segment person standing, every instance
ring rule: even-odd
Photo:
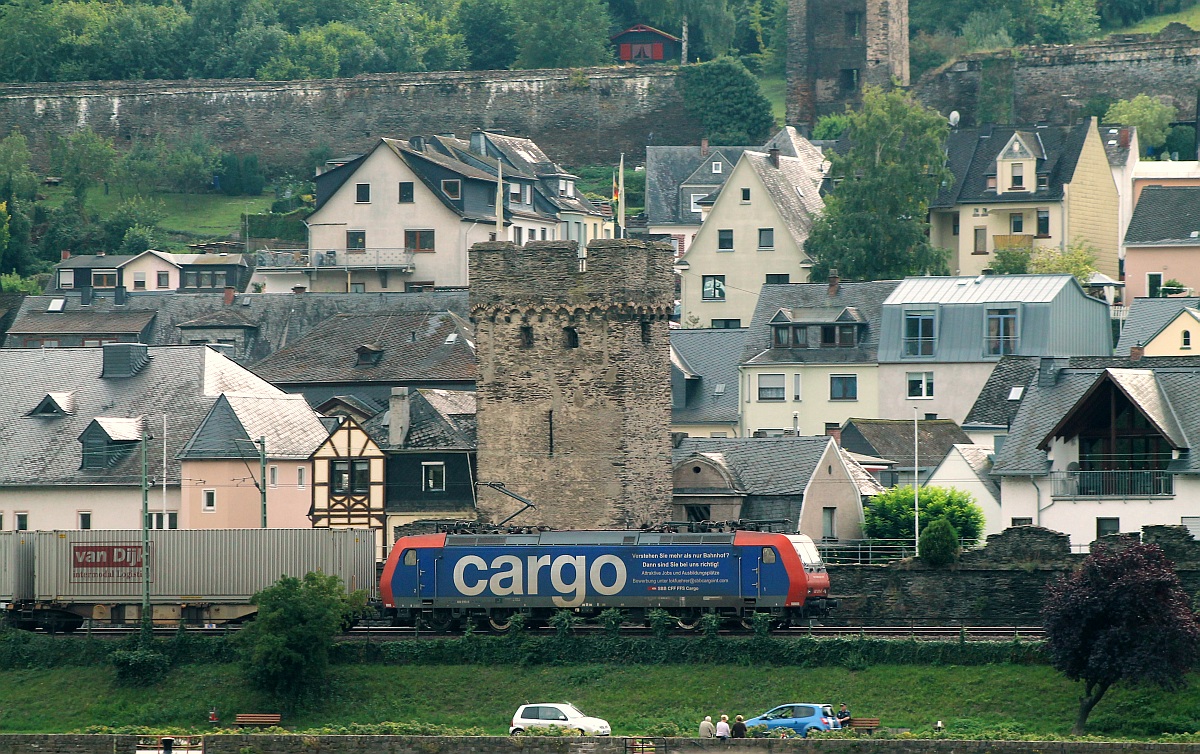
[[[716,734],[716,730],[712,720],[711,716],[705,716],[699,727],[699,738],[714,738]]]
[[[731,734],[732,738],[745,738],[747,734],[747,728],[744,722],[744,717],[740,715],[737,715],[731,729]]]
[[[842,702],[836,714],[836,718],[841,726],[844,727],[849,724],[851,718],[851,714],[846,703]]]
[[[728,739],[731,735],[731,729],[728,720],[728,715],[722,714],[719,721],[716,726],[715,731],[715,737],[719,739]]]

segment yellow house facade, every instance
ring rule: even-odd
[[[687,251],[676,265],[681,275],[681,321],[685,327],[741,327],[749,322],[754,313],[760,289],[766,283],[778,284],[807,281],[811,262],[802,249],[813,221],[824,205],[819,193],[821,167],[819,154],[802,158],[782,156],[775,149],[769,153],[744,151]]]
[[[1181,312],[1143,345],[1143,356],[1193,356],[1200,352],[1200,310],[1188,307],[1181,310]]]
[[[954,177],[930,208],[930,238],[934,246],[950,250],[951,274],[975,276],[996,265],[996,253],[1007,248],[1063,250],[1079,241],[1096,250],[1096,270],[1114,279],[1119,278],[1119,226],[1120,198],[1094,117],[1076,126],[1023,128],[995,127],[956,130],[948,139],[948,165]]]

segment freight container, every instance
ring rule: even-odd
[[[33,540],[29,532],[0,532],[0,605],[31,598],[33,590]]]
[[[348,591],[364,589],[373,597],[377,594],[374,534],[368,530],[322,529],[233,529],[229,530],[151,530],[149,537],[149,594],[155,623],[225,623],[242,619],[256,611],[250,601],[253,595],[285,575],[300,577],[312,570],[341,577]],[[32,600],[20,606],[26,625],[57,625],[68,630],[88,619],[103,623],[139,622],[143,590],[142,533],[137,530],[74,530],[35,532],[35,576]]]

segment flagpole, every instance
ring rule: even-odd
[[[504,196],[502,173],[502,161],[497,157],[497,177],[496,202],[496,241],[502,241],[506,240],[504,232],[503,202]]]
[[[618,224],[619,228],[617,237],[622,238],[626,237],[625,228],[626,222],[625,217],[626,207],[624,183],[624,154],[621,153],[619,170],[618,174],[619,178],[618,213]]]

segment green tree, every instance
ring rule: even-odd
[[[122,244],[129,230],[135,227],[155,229],[164,216],[164,209],[161,200],[148,200],[137,195],[120,203],[115,209],[101,224],[104,244],[111,249],[116,249]]]
[[[1096,0],[1042,0],[1037,5],[1036,22],[1037,30],[1036,35],[1037,41],[1053,44],[1069,44],[1089,39],[1099,33],[1099,16],[1096,11]]]
[[[1063,251],[1050,247],[1040,247],[1033,249],[1028,262],[1028,272],[1036,274],[1071,274],[1083,285],[1087,284],[1097,270],[1096,266],[1097,250],[1082,240],[1077,239]]]
[[[0,250],[7,251],[10,238],[10,233],[9,229],[10,223],[10,218],[7,209],[7,202],[0,201]],[[15,264],[13,268],[5,269],[5,267],[0,267],[0,272],[15,272]],[[7,262],[7,259],[3,261]]]
[[[340,577],[309,572],[302,579],[286,576],[254,596],[253,603],[259,607],[256,618],[235,635],[246,676],[258,688],[285,698],[296,699],[307,691],[317,691],[325,679],[334,640],[341,630],[361,612],[365,603],[365,592],[347,595]]]
[[[30,295],[42,295],[43,289],[36,278],[24,278],[15,273],[10,273],[4,274],[0,273],[0,292],[11,293],[24,293]]]
[[[36,175],[31,168],[32,157],[26,137],[15,126],[13,131],[0,142],[0,201],[9,201],[14,199],[33,200],[36,194],[38,181]]]
[[[83,205],[87,191],[99,182],[107,179],[115,167],[118,155],[112,144],[111,140],[98,135],[88,126],[71,134],[64,139],[59,139],[52,152],[52,162],[65,182],[71,189],[73,196]]]
[[[515,67],[524,69],[582,67],[612,63],[612,54],[608,44],[609,20],[606,6],[602,0],[525,0],[516,6],[522,30]]]
[[[470,54],[470,67],[474,70],[489,70],[508,69],[516,61],[517,41],[517,25],[512,0],[462,0],[457,11],[457,23]]]
[[[1197,155],[1196,142],[1196,130],[1194,126],[1185,125],[1171,127],[1164,144],[1163,152],[1173,156],[1177,155],[1180,160],[1188,161],[1196,159]]]
[[[1042,607],[1046,651],[1052,665],[1069,679],[1084,684],[1072,733],[1083,736],[1089,714],[1111,686],[1121,684],[1156,686],[1170,692],[1186,686],[1187,674],[1200,657],[1200,624],[1173,566],[1157,545],[1136,543],[1120,550],[1102,546],[1088,556],[1078,570],[1049,586]]]
[[[936,567],[946,566],[956,561],[960,550],[958,532],[945,517],[936,519],[922,530],[919,539],[919,555],[921,559]]]
[[[943,145],[949,129],[944,117],[922,106],[904,92],[865,87],[862,108],[850,115],[845,137],[851,146],[844,153],[830,152],[831,172],[837,188],[826,199],[825,211],[815,223],[804,248],[814,262],[811,279],[824,279],[833,268],[845,278],[865,280],[898,279],[911,275],[948,273],[947,252],[933,247],[928,240],[927,208],[943,183],[953,178],[945,166]]]
[[[813,127],[812,138],[818,140],[836,140],[841,138],[848,128],[850,119],[849,115],[844,113],[835,113],[820,116]]]
[[[1176,118],[1176,109],[1156,98],[1143,93],[1130,100],[1121,100],[1110,106],[1104,118],[1105,122],[1137,127],[1138,141],[1143,150],[1156,149],[1165,143],[1171,123]]]
[[[288,80],[337,77],[340,64],[338,50],[328,42],[319,29],[304,29],[297,34],[288,37],[284,42],[281,50],[256,72],[256,77],[260,80]]]
[[[142,225],[135,225],[127,230],[118,249],[118,253],[124,255],[135,255],[140,254],[155,246],[155,237],[153,229]]]
[[[1028,246],[1007,246],[996,249],[993,259],[992,269],[999,274],[1025,274],[1029,272],[1029,266],[1033,249]]]
[[[757,80],[740,61],[728,56],[712,61],[682,68],[677,79],[685,107],[701,124],[711,143],[718,145],[739,145],[764,143],[769,137],[774,125],[770,103],[763,94]]]
[[[950,523],[964,542],[971,546],[977,541],[983,529],[984,519],[982,511],[970,494],[959,489],[933,486],[920,488],[919,509],[922,532],[937,519],[944,518]],[[884,539],[907,539],[911,541],[914,535],[913,489],[910,485],[890,489],[874,497],[864,512],[864,531],[868,537]]]
[[[10,199],[7,203],[8,225],[8,238],[6,244],[0,244],[0,272],[7,272],[19,275],[29,275],[36,271],[34,263],[34,250],[32,238],[32,224],[27,207],[30,203],[17,199]]]

